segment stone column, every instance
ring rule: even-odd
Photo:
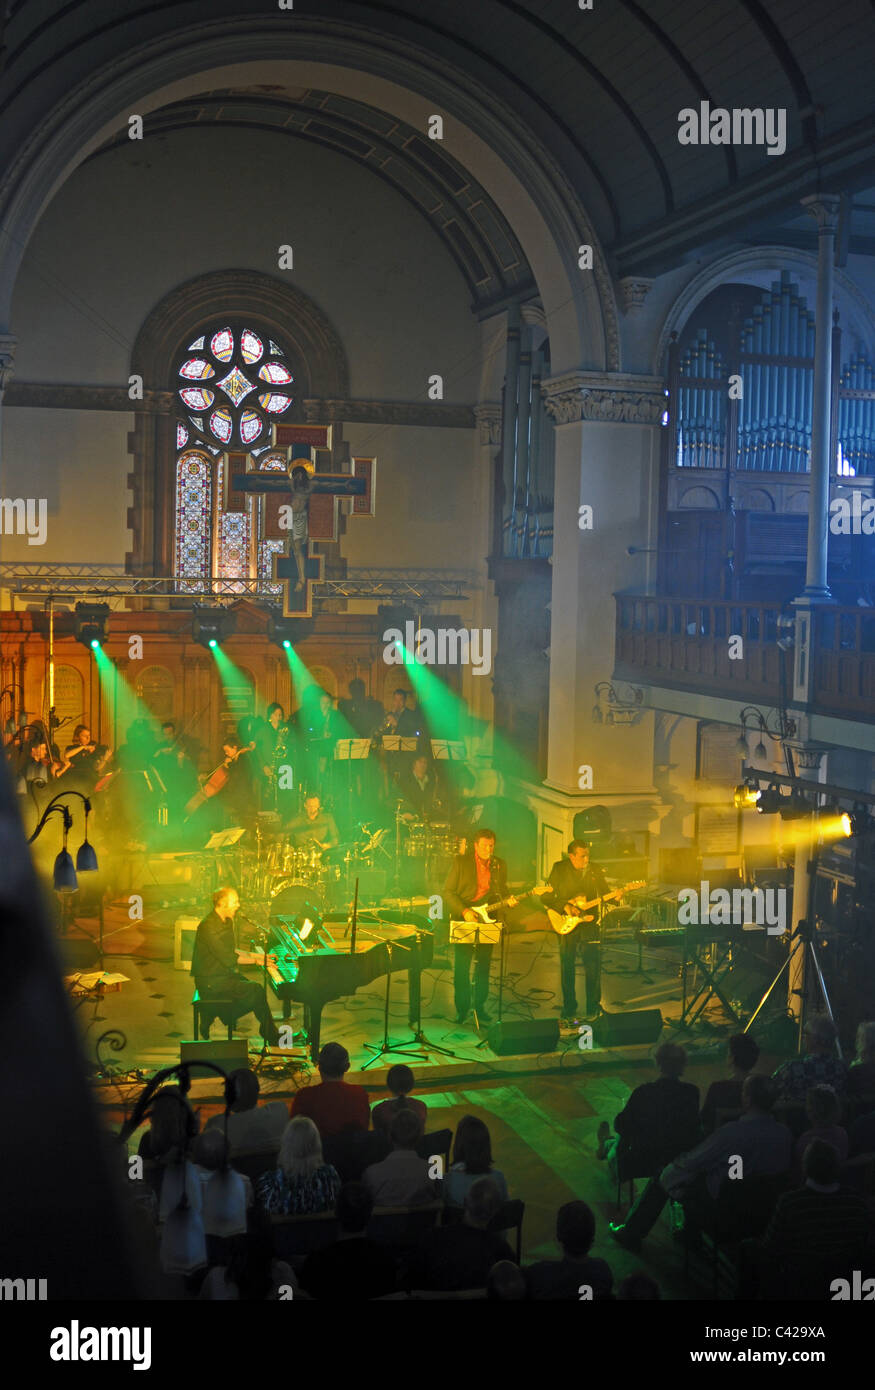
[[[814,691],[814,614],[812,610],[815,605],[832,602],[827,577],[829,504],[831,416],[834,260],[839,198],[832,195],[812,195],[801,202],[815,219],[818,230],[818,267],[810,472],[810,489],[806,581],[802,595],[795,600],[795,641],[793,675],[793,702],[803,705],[811,703]]]
[[[553,575],[551,611],[549,720],[547,786],[596,802],[606,793],[652,791],[652,732],[649,718],[606,724],[593,720],[597,682],[611,680],[614,667],[615,615],[614,590],[643,586],[645,557],[628,557],[627,546],[646,547],[652,543],[657,477],[659,423],[664,409],[663,382],[657,378],[581,372],[549,380],[543,387],[547,410],[556,425]],[[580,787],[580,766],[593,767],[592,790]],[[592,508],[591,529],[588,513],[581,517],[581,507]]]

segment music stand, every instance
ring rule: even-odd
[[[485,923],[479,919],[473,922],[450,919],[449,945],[472,945],[476,948],[481,945],[500,945],[499,1009],[499,1021],[501,1020],[504,960],[504,922],[493,922]],[[478,1032],[480,1027],[476,1008],[473,1008]],[[485,1038],[478,1046],[486,1046]]]
[[[347,761],[347,820],[351,819],[352,788],[351,784],[352,772],[352,761],[364,760],[370,755],[371,738],[351,737],[337,740],[334,750],[334,761]]]
[[[437,739],[430,739],[432,754],[434,761],[464,761],[466,756],[464,743],[459,740]]]
[[[395,946],[399,946],[403,950],[408,951],[412,948],[385,939],[388,956],[388,965],[384,996],[384,1022],[383,1039],[379,1048],[364,1041],[363,1046],[365,1050],[374,1052],[374,1056],[362,1065],[362,1071],[385,1056],[391,1054],[416,1058],[420,1060],[427,1060],[428,1055],[421,1047],[411,1047],[401,1044],[397,1045],[391,1044],[388,1036],[389,1024],[389,1008],[392,973],[392,953]]]

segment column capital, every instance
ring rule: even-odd
[[[15,351],[17,344],[16,335],[0,333],[0,396],[12,379]]]
[[[617,283],[620,291],[624,315],[630,316],[639,313],[654,283],[653,279],[637,276],[627,276],[619,279]]]
[[[666,407],[663,378],[625,373],[578,371],[548,379],[541,384],[547,410],[556,425],[581,421],[659,425]]]
[[[801,204],[817,223],[818,235],[828,235],[835,234],[838,225],[839,211],[841,200],[838,195],[817,193],[810,195],[800,200]]]
[[[479,441],[481,445],[500,445],[502,441],[502,408],[499,402],[485,402],[475,406],[473,412],[479,428]]]

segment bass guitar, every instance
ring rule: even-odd
[[[597,913],[588,913],[589,908],[597,908],[600,904],[623,897],[626,893],[645,886],[646,880],[634,880],[599,897],[586,901],[574,898],[573,902],[577,915],[558,912],[547,907],[547,914],[553,931],[559,935],[567,935],[582,923],[595,921]]]

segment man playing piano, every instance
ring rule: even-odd
[[[455,855],[443,889],[445,906],[453,919],[477,922],[478,916],[471,907],[487,903],[491,899],[503,899],[509,908],[516,904],[516,898],[507,898],[507,870],[505,861],[494,855],[495,835],[490,829],[480,828],[475,833],[472,853]],[[489,1023],[491,1019],[486,1010],[493,945],[456,944],[454,948],[454,991],[457,1023],[463,1023],[471,1005],[471,966],[474,962],[473,1004],[480,1023]]]
[[[238,972],[233,922],[240,905],[239,896],[235,888],[223,887],[213,893],[213,910],[198,925],[191,967],[197,990],[202,1000],[208,1001],[212,998],[231,1001],[232,1026],[242,1015],[253,1012],[258,1020],[262,1037],[271,1046],[278,1045],[279,1033],[270,1011],[262,985],[250,982]]]

